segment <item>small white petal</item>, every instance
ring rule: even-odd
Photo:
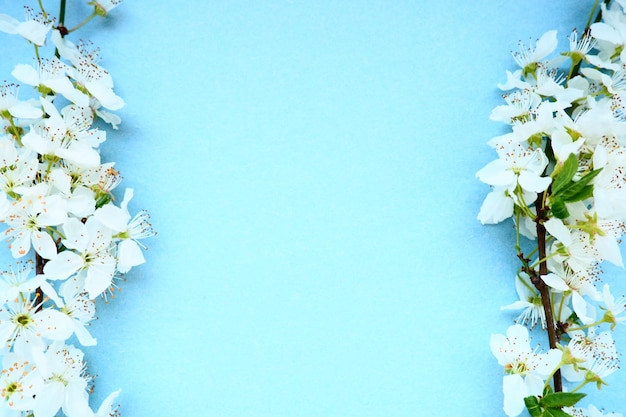
[[[84,263],[83,259],[78,254],[67,250],[60,253],[55,257],[46,263],[44,267],[44,273],[47,280],[54,280],[65,279],[76,273],[79,269],[83,267]]]
[[[489,193],[486,197],[480,209],[478,216],[478,220],[483,224],[496,224],[512,216],[514,207],[514,203],[513,199],[505,195],[503,189],[496,189]]]
[[[552,218],[545,222],[544,221],[544,226],[549,233],[566,246],[570,246],[572,243],[571,233],[569,229],[565,225],[561,219],[556,218]]]
[[[555,274],[550,273],[546,275],[542,275],[541,278],[548,286],[559,291],[567,291],[571,289],[565,282],[565,281]]]
[[[15,78],[24,83],[33,86],[37,86],[39,83],[39,76],[36,69],[29,65],[23,64],[18,64],[11,73]]]
[[[529,171],[522,171],[519,176],[518,181],[521,186],[526,190],[539,193],[542,192],[548,188],[552,181],[550,177],[543,177],[539,175],[533,173]]]

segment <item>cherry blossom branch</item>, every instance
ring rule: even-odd
[[[568,37],[569,49],[550,59],[558,45],[557,31],[549,31],[528,47],[522,46],[513,55],[518,68],[507,72],[506,82],[499,85],[506,103],[495,108],[489,118],[509,125],[509,132],[489,140],[499,157],[477,172],[477,177],[491,187],[477,217],[484,224],[494,224],[513,218],[516,230],[515,249],[522,266],[514,278],[519,300],[502,308],[521,312],[504,334],[491,334],[490,350],[503,368],[503,410],[508,417],[515,417],[527,412],[533,417],[558,416],[623,417],[616,413],[606,414],[591,405],[583,409],[576,404],[587,394],[578,391],[588,384],[601,388],[608,376],[619,369],[620,357],[612,334],[619,322],[626,321],[626,297],[615,297],[601,277],[601,263],[606,262],[625,267],[619,244],[626,231],[626,188],[621,187],[626,180],[626,86],[623,82],[626,62],[626,1],[613,2],[596,0],[582,37],[574,30]],[[549,349],[532,348],[529,329],[540,322],[547,333]],[[533,249],[524,253],[521,237],[527,238]]]
[[[48,15],[39,0],[40,13],[35,14],[31,7],[25,6],[26,21],[22,22],[8,15],[0,14],[0,32],[22,35],[35,49],[35,65],[17,64],[11,74],[18,81],[31,87],[29,99],[18,98],[18,84],[4,82],[0,88],[0,220],[10,253],[16,260],[33,255],[36,261],[17,262],[17,266],[0,272],[0,327],[4,336],[0,342],[0,361],[3,390],[0,400],[0,416],[13,415],[41,417],[55,415],[61,410],[70,417],[100,417],[118,414],[114,402],[120,391],[112,392],[95,412],[89,402],[91,376],[87,374],[83,351],[74,345],[93,346],[98,342],[87,329],[96,316],[96,298],[105,298],[116,286],[114,281],[145,261],[140,240],[154,235],[147,212],[141,211],[133,216],[127,208],[134,191],[127,187],[120,203],[115,205],[113,191],[121,181],[120,173],[113,168],[114,162],[102,162],[99,146],[106,138],[105,122],[115,129],[122,120],[111,111],[120,110],[126,103],[115,92],[112,77],[99,63],[98,49],[92,49],[87,41],[77,45],[65,38],[66,0],[60,0],[59,20]],[[121,0],[90,0],[94,15],[105,17]]]

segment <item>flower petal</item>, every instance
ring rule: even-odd
[[[507,375],[503,377],[503,382],[504,404],[503,408],[508,417],[515,417],[520,415],[525,408],[524,398],[527,396],[527,389],[522,378],[519,374],[515,374],[511,375]]]
[[[60,253],[55,257],[48,261],[44,267],[44,273],[47,280],[53,280],[66,279],[75,273],[84,266],[84,261],[78,254],[67,250]]]

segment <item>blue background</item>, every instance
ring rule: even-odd
[[[551,29],[558,29],[562,48],[572,27],[584,28],[592,1],[322,1],[306,0],[226,1],[189,0],[184,2],[125,1],[106,18],[93,22],[69,39],[89,38],[102,49],[103,65],[110,71],[127,106],[118,113],[124,121],[102,147],[103,161],[116,161],[125,179],[122,185],[136,189],[130,210],[149,209],[158,237],[148,240],[147,264],[134,269],[113,301],[99,304],[99,320],[91,327],[99,346],[86,349],[91,372],[96,374],[95,404],[120,386],[123,416],[307,417],[492,416],[502,415],[501,370],[489,349],[490,333],[504,333],[514,316],[499,309],[517,299],[513,284],[515,262],[511,223],[482,227],[475,217],[489,188],[475,179],[475,172],[496,156],[485,142],[505,129],[488,119],[489,112],[502,101],[495,84],[505,81],[505,70],[515,68],[510,51]],[[0,69],[7,80],[14,64],[30,62],[31,52],[22,40],[2,34]],[[626,413],[623,397],[626,375],[614,373],[596,405]],[[73,26],[91,11],[84,1],[68,0],[67,27]],[[20,1],[1,0],[2,12],[21,18]],[[623,280],[623,270],[608,269],[609,279]]]

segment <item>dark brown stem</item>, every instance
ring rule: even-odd
[[[531,275],[531,281],[540,293],[541,298],[546,320],[546,325],[548,334],[549,344],[551,349],[557,347],[558,339],[556,329],[548,287],[540,277],[548,274],[546,259],[546,230],[543,223],[546,219],[546,210],[543,203],[545,192],[538,195],[535,205],[537,213],[536,225],[538,245],[539,269],[539,273]],[[554,375],[554,392],[562,392],[562,382],[560,369]]]
[[[37,311],[40,311],[42,308],[42,304],[44,300],[43,293],[41,288],[37,288],[35,293],[36,297],[34,303],[35,306],[37,306]],[[43,274],[44,264],[45,266],[45,261],[39,254],[35,254],[36,270],[36,274],[39,275]]]

